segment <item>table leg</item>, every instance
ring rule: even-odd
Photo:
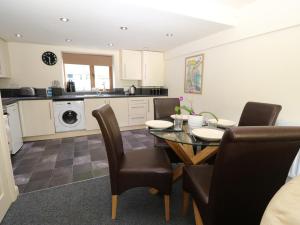
[[[202,150],[196,154],[196,155],[191,158],[193,165],[199,164],[205,161],[209,158],[217,153],[219,149],[218,146],[208,146]]]

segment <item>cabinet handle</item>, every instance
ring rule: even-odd
[[[143,106],[131,106],[131,109],[140,108],[146,108]]]
[[[49,112],[50,120],[52,120],[51,107],[51,102],[49,102]]]
[[[131,119],[145,119],[145,117],[143,116],[139,116],[141,117],[131,117]]]
[[[126,64],[124,64],[124,77],[126,78],[127,77],[126,70]]]

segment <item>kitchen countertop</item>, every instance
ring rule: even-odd
[[[12,104],[22,100],[51,100],[55,101],[74,100],[79,100],[95,98],[123,98],[142,97],[153,97],[168,96],[166,95],[135,95],[115,94],[105,94],[99,95],[93,94],[89,94],[87,95],[66,95],[51,97],[18,97],[6,98],[2,98],[2,102],[3,106]]]

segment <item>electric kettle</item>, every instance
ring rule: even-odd
[[[128,93],[129,91],[129,95],[134,95],[136,92],[136,88],[133,84],[130,88],[129,86]]]

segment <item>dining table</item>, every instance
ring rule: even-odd
[[[217,154],[221,140],[204,140],[194,135],[188,125],[189,124],[184,124],[182,130],[178,131],[172,127],[167,129],[149,129],[150,134],[151,134],[157,138],[165,141],[176,154],[182,161],[184,163],[179,163],[173,172],[173,182],[176,182],[182,175],[183,167],[186,165],[194,165],[203,163],[207,161],[207,159]],[[222,129],[215,127],[206,127],[212,129],[222,130]],[[150,192],[154,194],[156,192],[155,189],[150,189]],[[193,150],[196,149],[196,151]]]

